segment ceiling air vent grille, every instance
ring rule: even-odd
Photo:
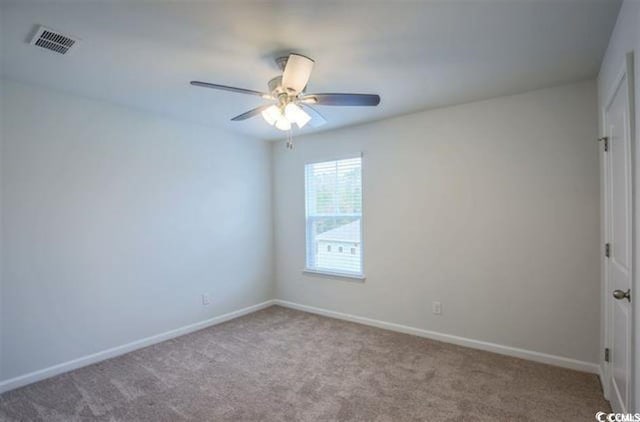
[[[37,30],[30,44],[53,51],[60,54],[66,54],[77,42],[77,40],[53,30],[40,26]]]

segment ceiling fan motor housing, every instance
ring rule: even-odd
[[[281,71],[284,71],[285,68],[288,60],[289,56],[285,56],[283,57],[279,57],[275,59],[276,64]]]
[[[269,93],[271,93],[274,97],[278,97],[278,93],[282,91],[282,76],[278,76],[273,78],[268,82]]]
[[[282,76],[278,76],[271,79],[268,83],[268,87],[272,97],[276,100],[279,107],[283,109],[289,102],[293,102],[295,99],[295,95],[290,95],[292,94],[282,87]]]

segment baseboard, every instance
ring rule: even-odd
[[[257,311],[266,308],[275,304],[275,300],[269,300],[264,302],[244,308],[209,319],[185,326],[129,343],[92,354],[36,371],[0,382],[0,394],[7,391],[11,390],[48,378],[82,367],[86,366],[155,344],[183,335],[231,320]]]
[[[0,382],[0,394],[29,384],[108,359],[177,337],[212,326],[249,314],[276,304],[282,306],[307,312],[389,330],[418,336],[458,345],[538,362],[599,375],[602,381],[603,376],[600,365],[593,363],[522,349],[441,333],[354,315],[300,304],[288,301],[276,299],[267,301],[206,320],[155,335],[46,368]]]
[[[334,311],[300,304],[283,300],[276,299],[274,303],[281,306],[329,317],[376,327],[388,330],[409,334],[444,342],[500,354],[524,359],[556,366],[589,373],[600,374],[600,366],[594,363],[553,355],[492,343],[446,334],[388,322]]]

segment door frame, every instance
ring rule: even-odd
[[[629,124],[631,171],[631,196],[630,200],[631,212],[631,284],[631,340],[630,372],[629,412],[639,412],[640,406],[640,360],[634,357],[640,350],[640,322],[640,317],[637,303],[640,298],[639,294],[638,265],[640,261],[640,252],[637,247],[638,237],[638,228],[637,190],[640,186],[637,186],[636,150],[637,146],[635,119],[636,115],[635,111],[634,52],[628,52],[625,56],[623,65],[612,85],[607,91],[606,100],[601,106],[601,137],[607,136],[607,110],[614,99],[618,89],[623,81],[627,79],[627,99],[629,107]],[[609,261],[602,252],[601,257],[602,270],[601,319],[603,330],[603,342],[605,348],[611,348],[611,334],[609,329],[611,313],[611,292],[609,276]],[[604,149],[600,149],[601,159],[601,184],[603,191],[601,195],[601,224],[603,236],[601,248],[604,253],[604,244],[608,242],[611,236],[608,221],[610,210],[608,177],[608,161]],[[609,365],[604,360],[603,351],[601,351],[602,360],[600,377],[605,398],[610,399],[611,374]]]

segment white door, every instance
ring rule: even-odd
[[[605,285],[606,319],[609,352],[608,381],[609,399],[615,412],[626,413],[629,409],[630,401],[632,345],[631,279],[632,269],[632,185],[631,150],[630,99],[628,73],[624,71],[610,96],[604,111],[604,124],[607,151],[605,157],[606,238],[609,257],[606,261],[606,281]]]

